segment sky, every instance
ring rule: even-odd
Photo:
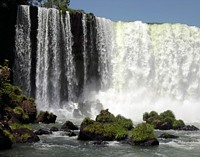
[[[81,9],[88,13],[91,12],[96,16],[103,17],[110,19],[114,21],[140,21],[150,23],[179,23],[186,24],[192,26],[196,26],[200,27],[200,0],[71,0],[70,4],[70,8],[77,9]]]

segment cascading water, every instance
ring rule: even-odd
[[[136,121],[140,121],[144,112],[155,110],[159,112],[170,109],[174,112],[177,117],[189,122],[200,121],[200,117],[198,116],[200,92],[200,29],[196,27],[191,27],[179,24],[148,24],[140,22],[115,22],[101,17],[89,18],[83,14],[80,23],[83,29],[83,35],[81,40],[76,42],[76,48],[82,52],[72,51],[73,43],[72,31],[71,28],[70,17],[68,12],[64,15],[55,9],[38,8],[37,52],[36,53],[36,74],[35,78],[36,90],[36,101],[40,110],[50,110],[54,112],[57,110],[67,109],[72,112],[74,108],[73,103],[77,96],[75,90],[80,82],[80,76],[83,76],[83,89],[79,90],[84,92],[78,96],[83,95],[85,100],[99,99],[105,108],[109,108],[111,112],[129,117]],[[31,87],[30,77],[31,73],[31,51],[30,30],[31,26],[29,8],[28,6],[20,6],[18,10],[18,17],[16,31],[16,52],[14,74],[14,80],[15,84],[21,86],[26,95],[30,95]],[[82,43],[82,49],[77,47],[77,42]],[[77,75],[78,70],[81,74],[77,80]],[[95,90],[96,96],[90,94]],[[76,65],[81,69],[76,69]]]
[[[18,9],[17,15],[16,34],[15,46],[16,48],[15,60],[14,67],[14,84],[17,85],[22,88],[23,92],[28,96],[30,96],[31,88],[30,76],[31,70],[31,51],[30,32],[31,23],[30,20],[30,10],[29,6],[19,6]]]
[[[181,118],[187,121],[200,121],[200,117],[196,111],[200,109],[199,103],[200,93],[200,46],[200,29],[195,27],[189,27],[184,25],[176,24],[149,25],[139,22],[128,22],[130,23],[117,22],[115,25],[115,49],[113,52],[111,61],[112,63],[113,71],[112,75],[113,85],[108,91],[100,93],[97,97],[106,107],[116,114],[122,114],[131,118],[136,121],[141,120],[143,112],[155,110],[159,112],[169,109],[175,112],[178,118]]]
[[[100,79],[101,89],[108,89],[110,86],[111,72],[110,67],[111,69],[111,62],[110,64],[111,58],[110,54],[112,53],[113,49],[113,22],[110,20],[103,18],[96,17],[97,36],[97,41],[98,59],[99,57],[98,64],[98,73],[99,71]]]
[[[36,101],[39,105],[39,109],[45,110],[52,109],[59,109],[62,107],[66,107],[69,105],[68,101],[73,101],[73,92],[76,80],[72,52],[72,44],[71,37],[72,39],[70,24],[70,19],[68,11],[63,18],[62,14],[60,17],[59,11],[55,9],[50,9],[38,8],[38,33],[37,38],[38,42],[37,51],[37,59],[36,82]]]

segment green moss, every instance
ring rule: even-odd
[[[96,122],[92,120],[91,120],[88,118],[87,118],[83,121],[86,126],[83,130],[85,130],[83,131],[91,134],[95,134],[97,136],[99,135],[111,140],[113,139],[118,140],[122,140],[126,138],[127,138],[128,134],[128,131],[120,125],[115,123],[104,123]]]
[[[155,135],[153,126],[149,124],[144,123],[140,123],[142,124],[138,124],[132,131],[132,134],[131,139],[135,142],[143,142],[147,140],[156,138],[156,135]]]
[[[26,141],[29,137],[30,139],[31,135],[27,133],[26,133],[21,136],[21,140],[24,141],[25,140]]]
[[[174,130],[179,129],[185,126],[185,122],[184,124],[183,120],[174,120],[173,123],[173,129],[176,129]]]
[[[22,108],[23,107],[18,106],[13,109],[13,110],[15,114],[20,115],[23,119],[23,120],[27,121],[26,120],[28,121],[29,120],[29,116],[26,114]]]
[[[7,135],[12,142],[15,142],[15,140],[14,136],[10,131],[5,129],[4,131],[3,129],[4,134]]]
[[[124,128],[125,128],[129,130],[131,130],[133,127],[133,123],[131,119],[128,119],[120,115],[117,115],[116,118],[115,122],[120,125]]]
[[[25,128],[31,130],[32,130],[32,127],[30,125],[26,124],[13,123],[9,125],[12,130]]]
[[[108,109],[104,110],[101,110],[100,114],[96,117],[96,121],[98,122],[105,123],[109,123],[117,121],[116,120],[114,115],[108,111]]]
[[[167,117],[174,119],[175,119],[175,115],[174,114],[171,110],[168,110],[160,114],[160,117],[163,119]]]
[[[163,130],[174,129],[178,129],[184,126],[185,125],[183,121],[181,120],[176,120],[174,113],[170,110],[166,110],[168,111],[165,111],[159,115],[158,116],[157,112],[153,111],[149,113],[147,113],[147,112],[143,114],[143,120],[150,124],[154,126],[154,128]]]

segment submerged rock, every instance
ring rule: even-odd
[[[36,133],[34,134],[39,135],[43,135],[52,134],[52,132],[46,129],[40,129],[34,132]]]
[[[166,133],[164,133],[160,135],[159,138],[170,139],[175,139],[180,137],[178,136]]]
[[[78,127],[74,125],[71,121],[66,121],[65,124],[62,125],[61,130],[64,131],[77,130],[78,130]]]
[[[55,132],[59,131],[60,130],[56,127],[51,127],[50,131]]]
[[[95,141],[91,143],[94,145],[97,145],[104,146],[110,143],[106,142],[107,141]]]
[[[67,134],[69,137],[77,136],[75,132],[71,131]]]
[[[187,125],[183,127],[178,130],[191,131],[198,131],[200,129],[193,125]]]

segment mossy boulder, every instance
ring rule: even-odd
[[[47,124],[51,123],[55,123],[57,116],[52,113],[50,113],[46,111],[40,111],[40,112],[37,117],[36,120],[37,124],[39,122]]]
[[[109,141],[116,140],[120,141],[121,140],[125,140],[128,136],[128,129],[131,129],[133,126],[133,124],[131,120],[119,115],[116,117],[111,113],[107,110],[102,110],[98,116],[96,117],[96,121],[92,120],[89,118],[85,118],[81,125],[80,132],[78,138],[80,140],[92,140]]]
[[[149,112],[151,113],[147,113],[147,112],[143,114],[143,120],[147,122],[146,123],[153,125],[155,129],[163,130],[167,130],[171,129],[178,130],[184,127],[185,126],[185,122],[184,124],[183,120],[177,120],[175,117],[174,113],[172,111],[168,110],[161,113],[160,112],[160,116],[157,112],[153,111]]]
[[[26,124],[13,123],[9,125],[12,130],[14,137],[14,141],[17,143],[29,143],[38,142],[40,140],[38,136],[34,133],[31,126],[27,124]]]
[[[8,107],[4,108],[5,115],[6,115],[5,119],[10,122],[15,122],[22,123],[26,124],[24,123],[29,123],[29,117],[24,111],[21,106],[17,106],[14,108],[12,108]]]
[[[155,145],[159,145],[159,143],[154,132],[154,129],[152,125],[144,123],[140,123],[142,124],[138,124],[135,128],[132,129],[132,133],[131,140],[135,145],[150,146]]]

